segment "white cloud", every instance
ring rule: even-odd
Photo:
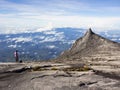
[[[27,38],[22,37],[19,37],[15,38],[8,38],[7,40],[8,42],[15,41],[15,43],[22,42],[28,42],[32,41],[32,38],[30,37],[25,37]]]
[[[46,37],[44,36],[34,36],[34,38],[40,39],[44,39]]]
[[[43,32],[47,34],[54,33],[53,27],[51,23],[50,22],[47,24],[43,26],[45,27],[40,27],[39,29],[37,24],[37,26],[32,25],[34,26],[27,25],[25,26],[21,26],[19,23],[17,27],[17,25],[15,26],[11,26],[7,25],[9,26],[3,26],[5,27],[1,26],[0,29],[0,34],[10,34],[23,33],[30,33],[39,32]]]
[[[49,34],[51,29],[52,31],[53,27],[51,22],[49,22],[45,27],[41,28],[38,29],[33,32],[45,32],[46,30],[46,33],[49,32]]]
[[[49,29],[49,30],[54,27],[80,27],[87,28],[91,27],[97,29],[103,29],[101,30],[108,29],[119,29],[120,27],[120,18],[119,14],[120,8],[119,6],[111,6],[107,5],[102,7],[101,6],[103,3],[96,7],[96,6],[90,3],[77,0],[39,0],[25,0],[24,3],[15,3],[8,1],[4,0],[0,0],[0,10],[5,11],[5,13],[1,13],[0,16],[0,27],[7,27],[12,26],[17,27],[15,26],[24,27],[27,25],[30,27],[44,27],[45,25],[49,25],[49,26],[45,28],[40,28],[35,30],[38,32],[44,31]],[[16,29],[8,29],[10,30],[5,29],[5,32],[8,33],[12,32],[15,33],[16,31]],[[18,28],[18,32],[24,32],[27,30],[19,30]],[[51,22],[53,26],[50,26],[52,25],[47,23]],[[0,29],[1,33],[3,29]],[[104,15],[101,14],[105,13],[104,14]]]
[[[102,30],[107,29],[119,29],[120,23],[119,24],[120,20],[120,17],[92,17],[88,16],[90,17],[78,16],[42,16],[43,21],[44,20],[48,20],[52,22],[55,27],[80,27],[87,28],[91,27],[97,29],[104,29]],[[40,16],[36,17],[32,16],[31,18],[41,18],[41,16],[39,17]]]
[[[23,33],[24,31],[24,33],[28,31],[26,30],[31,30],[33,28],[25,27],[16,27],[18,26],[14,27],[10,26],[12,27],[8,26],[5,26],[7,27],[0,27],[0,34],[10,34]]]
[[[11,19],[8,18],[8,20],[4,17],[0,17],[1,22],[0,23],[1,27],[5,25],[11,26],[13,25],[14,27],[14,23],[16,23],[15,25],[19,27],[26,27],[23,25],[28,25],[30,28],[35,27],[42,27],[44,28],[40,28],[33,31],[31,32],[41,32],[47,30],[51,30],[52,28],[59,27],[72,27],[83,28],[87,28],[91,27],[95,29],[103,30],[116,29],[120,29],[120,17],[97,17],[85,16],[87,17],[83,16],[78,16],[80,15],[76,16],[52,16],[47,15],[43,16],[27,16],[23,17],[28,19],[26,20],[27,19],[23,20],[25,19],[18,20],[20,19],[17,20],[13,18]],[[14,33],[16,32],[16,28],[14,31],[14,29],[6,26],[6,29],[2,32],[11,33],[11,32]],[[27,28],[17,28],[17,32],[25,32]],[[1,33],[3,29],[0,29]],[[49,22],[53,24],[48,24]]]
[[[10,45],[7,47],[12,48],[16,48],[18,46],[16,45]]]
[[[47,42],[62,41],[64,41],[64,33],[62,32],[57,32],[53,34],[55,35],[53,36],[48,36],[43,39],[45,40],[40,41],[40,43]]]
[[[47,37],[43,40],[39,42],[41,43],[46,42],[52,42],[57,41],[57,38],[53,37]]]
[[[50,30],[52,31],[44,31],[43,33],[47,35],[52,34],[56,34],[56,31]]]
[[[28,37],[27,38],[19,37],[20,38],[16,38],[12,39],[15,40],[17,42],[28,42],[32,41],[32,38]]]
[[[55,45],[50,45],[46,47],[52,49],[55,48],[57,47]]]

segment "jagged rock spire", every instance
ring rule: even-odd
[[[90,27],[87,32],[86,31],[85,36],[89,36],[93,34],[94,34],[94,33]]]
[[[91,28],[89,28],[87,32],[87,33],[92,34],[93,34],[93,32]]]
[[[92,33],[93,32],[91,28],[89,28],[88,31],[90,33]]]
[[[116,43],[105,38],[93,32],[91,28],[89,28],[85,35],[82,37],[81,37],[78,39],[76,41],[69,50],[64,52],[59,58],[61,60],[71,60],[75,61],[75,59],[77,60],[81,60],[79,61],[84,60],[82,61],[87,60],[85,61],[93,60],[94,57],[95,59],[95,60],[99,60],[99,59],[98,58],[100,57],[101,59],[100,60],[105,60],[106,60],[106,57],[109,58],[109,56],[115,59],[116,58],[118,58],[120,54],[120,43]]]

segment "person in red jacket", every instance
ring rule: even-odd
[[[16,62],[19,62],[19,58],[18,51],[17,49],[14,53],[14,55]]]

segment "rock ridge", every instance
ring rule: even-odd
[[[105,38],[93,32],[91,28],[90,27],[88,31],[87,31],[83,37],[81,37],[75,41],[75,42],[70,49],[62,53],[57,59],[64,61],[65,59],[65,61],[68,60],[66,61],[72,60],[76,61],[77,60],[90,59],[88,60],[99,58],[99,59],[101,58],[102,60],[107,59],[107,60],[112,59],[120,59],[120,43],[115,42]]]

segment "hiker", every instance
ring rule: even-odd
[[[18,51],[17,49],[14,53],[14,55],[16,62],[19,62],[19,58]]]

